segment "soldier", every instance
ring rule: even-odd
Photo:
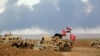
[[[43,36],[42,39],[40,42],[40,44],[43,44],[44,38]]]

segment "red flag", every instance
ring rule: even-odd
[[[70,39],[73,41],[75,41],[76,37],[74,34],[70,34]]]
[[[68,33],[70,33],[72,29],[70,27],[66,27]]]
[[[67,30],[73,30],[69,27],[66,27]]]
[[[66,31],[64,30],[62,30],[62,35],[65,36],[66,36]]]

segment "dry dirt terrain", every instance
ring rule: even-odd
[[[4,44],[0,46],[0,56],[64,56],[59,52],[51,51],[45,50],[41,51],[29,49],[20,49],[13,47],[6,45],[8,44]]]
[[[72,51],[73,52],[63,52],[61,53],[65,56],[100,56],[100,49],[93,48],[85,47],[74,47]]]
[[[91,47],[90,44],[91,40],[92,41],[96,39],[78,39],[80,40],[76,40],[74,43],[74,44],[73,48],[71,52],[62,52],[63,56],[100,56],[100,48]]]
[[[90,46],[90,41],[93,41],[88,39],[89,40],[84,39],[86,40],[76,40],[74,43],[74,44],[73,48],[71,52],[59,52],[46,50],[40,51],[38,51],[30,49],[18,49],[14,47],[9,46],[8,44],[4,44],[0,45],[0,56],[100,56],[100,48],[95,48]]]

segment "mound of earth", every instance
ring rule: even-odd
[[[13,47],[9,46],[11,45],[6,44],[2,44],[1,46],[0,44],[0,56],[63,56],[61,53],[53,51],[44,50],[38,51],[39,50],[26,49],[20,49]]]

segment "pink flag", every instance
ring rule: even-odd
[[[62,35],[65,36],[66,36],[66,31],[64,30],[62,30]]]
[[[73,41],[75,41],[76,37],[74,34],[70,34],[70,39]]]

